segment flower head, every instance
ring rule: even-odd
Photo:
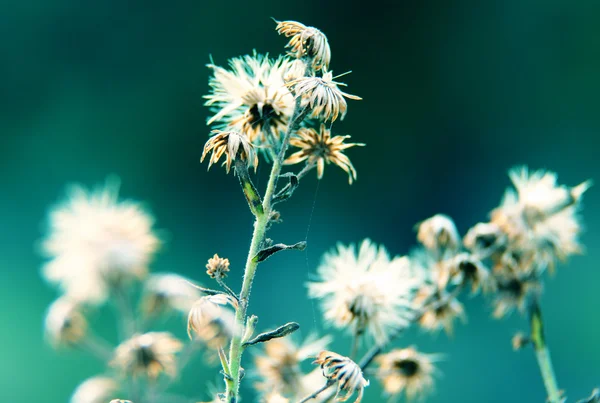
[[[443,251],[448,249],[455,252],[460,246],[460,238],[453,220],[447,216],[442,214],[438,214],[419,223],[418,230],[417,239],[427,248],[434,251]]]
[[[460,284],[465,286],[470,284],[472,293],[474,294],[481,290],[485,292],[492,291],[495,287],[495,283],[493,278],[490,274],[488,270],[479,259],[476,259],[472,254],[462,252],[456,255],[449,261],[450,267],[450,275],[455,283]]]
[[[323,376],[329,380],[337,383],[337,392],[334,398],[338,401],[347,401],[355,392],[359,392],[354,403],[360,403],[364,392],[364,388],[368,386],[369,382],[364,377],[361,368],[353,361],[349,358],[330,351],[322,351],[318,356],[314,363],[319,364],[323,372]]]
[[[118,181],[108,181],[103,188],[90,192],[80,187],[74,187],[68,200],[54,209],[50,214],[50,232],[43,244],[44,251],[51,259],[43,268],[43,274],[48,281],[58,284],[69,298],[82,302],[93,303],[100,303],[105,301],[111,288],[131,279],[142,279],[147,273],[147,267],[161,242],[153,230],[154,219],[142,209],[138,203],[118,200]]]
[[[136,377],[140,375],[144,375],[151,379],[156,379],[162,372],[171,377],[177,376],[176,355],[183,347],[182,343],[167,332],[151,332],[149,333],[134,335],[131,339],[127,340],[117,347],[111,365],[116,367],[124,373],[130,376]]]
[[[379,364],[379,368],[377,374],[382,382],[385,392],[390,395],[398,395],[404,391],[408,400],[420,395],[421,397],[433,388],[433,376],[436,370],[433,364],[438,359],[438,355],[426,354],[421,353],[412,347],[402,349],[396,349],[377,358]]]
[[[227,305],[235,306],[235,302],[230,297],[220,294],[221,295],[206,296],[201,298],[196,301],[189,312],[187,328],[189,338],[195,335],[204,342],[211,348],[216,349],[223,347],[228,343],[235,333],[235,320],[233,312],[225,307]]]
[[[238,159],[245,161],[248,167],[254,166],[256,171],[258,163],[258,156],[253,146],[249,141],[245,134],[234,131],[229,131],[213,130],[214,135],[205,144],[201,159],[201,163],[208,153],[212,151],[212,155],[209,162],[209,168],[220,159],[223,154],[227,155],[225,163],[227,172],[229,174],[232,162]]]
[[[230,261],[226,258],[220,258],[216,253],[213,257],[209,259],[206,266],[207,270],[207,274],[212,278],[222,278],[226,277],[229,271]]]
[[[276,29],[279,34],[283,34],[287,37],[292,37],[286,47],[290,49],[290,55],[299,58],[307,57],[311,59],[311,65],[314,70],[328,69],[331,57],[331,53],[327,38],[321,31],[316,28],[307,26],[295,21],[277,21]]]
[[[377,246],[369,240],[363,240],[357,254],[355,245],[346,246],[339,244],[337,250],[327,253],[318,269],[319,280],[308,284],[310,296],[321,300],[326,319],[339,328],[350,328],[356,335],[366,331],[379,342],[383,342],[387,339],[389,332],[400,327],[407,326],[413,315],[410,302],[418,282],[411,272],[408,257],[398,257],[391,259],[383,246]]]
[[[493,300],[494,307],[493,316],[496,318],[501,318],[506,316],[516,309],[522,313],[525,311],[530,297],[539,295],[542,290],[542,285],[539,279],[534,276],[524,277],[499,278],[497,282],[497,291]]]
[[[70,400],[70,403],[104,403],[114,395],[118,391],[119,387],[115,380],[111,378],[102,376],[97,376],[88,379],[79,385],[74,392]]]
[[[86,336],[88,324],[86,319],[82,312],[79,304],[65,297],[61,297],[51,304],[47,312],[45,320],[45,332],[51,344],[56,347],[63,345],[74,345],[81,341]]]
[[[348,175],[350,185],[356,178],[356,171],[350,160],[342,151],[354,146],[365,146],[361,143],[343,143],[349,136],[337,136],[331,137],[331,131],[322,123],[319,132],[311,128],[301,128],[296,132],[296,136],[290,139],[290,145],[302,149],[289,156],[285,161],[284,164],[295,164],[304,161],[308,164],[316,164],[317,168],[317,174],[320,180],[323,176],[325,164],[333,163],[343,169]]]
[[[264,352],[255,356],[256,375],[260,379],[255,385],[257,389],[263,393],[276,392],[288,396],[292,396],[296,398],[301,398],[305,395],[311,392],[310,387],[306,382],[307,378],[302,372],[300,366],[305,359],[316,356],[319,352],[323,350],[330,341],[329,338],[316,339],[310,336],[303,344],[297,344],[290,338],[280,338],[271,340],[264,345]]]
[[[262,55],[255,54],[229,60],[230,70],[211,64],[207,66],[214,71],[214,75],[210,80],[211,94],[206,96],[206,105],[212,107],[216,114],[208,120],[208,125],[219,122],[222,129],[239,131],[247,135],[251,144],[266,143],[280,137],[279,133],[286,129],[289,120],[293,112],[295,104],[294,98],[285,84],[286,77],[292,70],[296,70],[291,59],[280,57],[274,60]]]
[[[535,253],[530,265],[518,267],[523,272],[534,270],[540,272],[548,268],[553,269],[556,260],[565,260],[568,256],[582,251],[577,237],[581,231],[581,225],[577,213],[583,193],[590,187],[592,183],[588,181],[572,188],[556,184],[556,174],[543,171],[537,171],[530,174],[526,167],[510,170],[509,175],[516,190],[508,189],[505,194],[501,206],[492,211],[492,222],[499,227],[508,238],[509,243],[508,247],[509,251],[515,250],[528,255]]]
[[[142,311],[149,316],[155,315],[163,312],[173,310],[178,312],[187,314],[193,304],[201,296],[195,287],[191,285],[187,279],[179,275],[172,273],[158,273],[150,276],[144,284],[144,290],[142,298]]]
[[[361,100],[362,98],[341,91],[337,86],[345,86],[345,84],[333,81],[333,73],[327,70],[322,77],[315,76],[298,78],[285,84],[289,87],[293,87],[296,98],[301,97],[303,107],[309,107],[311,111],[311,117],[333,122],[339,117],[343,119],[347,110],[347,103],[345,98],[356,100]]]
[[[415,299],[416,306],[424,310],[421,314],[418,323],[423,329],[431,331],[438,331],[443,329],[449,335],[453,334],[454,321],[459,318],[464,322],[466,319],[463,305],[453,295],[442,289],[438,289],[432,286],[423,286]]]

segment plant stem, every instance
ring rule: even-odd
[[[279,154],[274,160],[262,205],[262,214],[256,214],[252,239],[246,263],[241,292],[239,296],[239,303],[236,310],[235,321],[236,330],[230,344],[229,357],[229,366],[231,381],[226,381],[226,403],[238,403],[240,377],[241,359],[243,351],[242,341],[250,293],[258,263],[254,258],[259,251],[263,243],[269,222],[272,206],[271,202],[276,190],[278,180],[291,135],[309,111],[301,107],[301,100],[297,99],[295,109],[285,134]]]
[[[559,403],[562,401],[560,392],[557,383],[552,364],[549,350],[546,345],[544,334],[542,315],[538,299],[534,297],[529,306],[529,315],[531,331],[531,339],[535,352],[537,361],[548,396],[549,403]]]
[[[313,393],[312,394],[307,396],[298,402],[299,403],[304,403],[310,400],[315,398],[322,392],[328,389],[333,383],[334,382],[328,381],[325,385],[318,390]]]

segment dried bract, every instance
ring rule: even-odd
[[[311,117],[325,121],[329,121],[333,122],[339,117],[343,119],[347,110],[347,103],[345,98],[356,100],[361,100],[362,98],[341,91],[337,86],[345,86],[345,84],[333,81],[333,77],[332,72],[325,72],[322,77],[315,76],[298,78],[285,84],[293,89],[296,98],[301,98],[303,107],[309,107],[311,112]]]
[[[111,364],[125,374],[134,377],[142,375],[146,376],[150,379],[156,379],[162,372],[171,377],[177,376],[176,354],[184,347],[182,343],[167,332],[152,332],[148,333],[135,335],[130,339],[118,346]]]
[[[203,153],[201,159],[201,163],[208,153],[212,151],[212,155],[209,161],[209,169],[214,163],[218,162],[222,155],[225,154],[226,158],[225,164],[227,173],[229,174],[232,162],[239,158],[246,163],[248,167],[254,166],[256,171],[258,163],[258,156],[253,146],[249,141],[245,134],[234,131],[228,131],[214,130],[210,132],[214,134],[207,142],[204,147]]]
[[[377,374],[383,385],[384,391],[389,395],[395,396],[405,392],[408,401],[416,397],[422,397],[433,389],[434,381],[433,377],[436,371],[433,363],[439,359],[438,355],[420,353],[414,347],[402,349],[396,349],[377,358],[379,364],[379,368]]]
[[[323,376],[329,380],[337,383],[337,392],[335,396],[335,400],[344,402],[348,400],[357,391],[357,397],[354,403],[360,403],[364,392],[364,388],[368,386],[369,382],[364,377],[362,371],[358,365],[349,358],[330,351],[322,351],[318,356],[314,363],[319,364],[323,372]]]
[[[307,57],[311,59],[310,63],[313,70],[328,69],[331,57],[331,53],[327,38],[321,31],[316,28],[307,26],[295,21],[277,21],[276,29],[279,34],[283,34],[287,37],[292,37],[286,47],[290,48],[290,55],[299,58]]]

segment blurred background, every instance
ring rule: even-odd
[[[46,307],[58,294],[39,277],[42,260],[35,244],[44,234],[48,208],[65,198],[65,185],[75,182],[93,186],[114,173],[122,178],[122,196],[143,201],[157,218],[157,227],[166,230],[168,243],[153,265],[152,271],[173,271],[210,284],[204,273],[205,261],[216,252],[232,260],[231,284],[238,287],[251,233],[252,219],[235,179],[218,167],[208,172],[198,161],[208,132],[202,96],[207,93],[209,54],[222,66],[231,57],[253,52],[282,53],[285,40],[275,33],[272,18],[297,20],[324,30],[330,41],[334,74],[352,70],[344,79],[350,92],[364,97],[364,102],[350,101],[347,119],[334,125],[334,130],[368,146],[347,151],[358,171],[358,181],[349,187],[344,172],[330,165],[322,182],[309,175],[292,200],[281,207],[283,223],[272,231],[272,239],[289,244],[307,238],[308,251],[281,254],[261,266],[254,286],[250,311],[260,317],[264,328],[293,320],[301,324],[303,334],[326,331],[317,305],[307,301],[305,285],[323,253],[339,242],[357,242],[368,236],[395,254],[405,254],[416,245],[414,223],[439,212],[453,216],[461,233],[485,218],[508,186],[507,169],[520,164],[557,171],[561,182],[572,186],[588,178],[600,181],[598,95],[600,91],[600,4],[596,1],[535,0],[382,2],[304,0],[300,2],[262,1],[138,1],[11,0],[0,3],[0,184],[0,293],[3,303],[0,338],[0,398],[14,402],[66,402],[77,383],[104,370],[86,354],[53,351],[43,340],[43,318]],[[412,332],[396,344],[445,354],[436,388],[427,402],[544,402],[545,394],[532,351],[512,352],[510,336],[527,325],[517,314],[504,321],[491,320],[489,304],[483,298],[466,299],[469,324],[457,326],[453,337]],[[547,283],[542,302],[558,381],[571,401],[585,396],[600,383],[599,313],[600,193],[593,187],[584,198],[586,255],[572,258]],[[214,369],[206,369],[199,355],[176,387],[197,400],[209,400],[203,382],[220,382]],[[109,309],[94,322],[100,329],[111,329],[114,320]],[[335,350],[346,352],[350,340],[336,332]],[[368,389],[366,402],[381,402],[377,386]],[[184,319],[166,323],[184,337]],[[266,171],[259,172],[261,186],[265,184]],[[248,388],[245,401],[255,401]]]

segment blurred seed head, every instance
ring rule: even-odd
[[[87,335],[88,324],[86,319],[82,312],[81,307],[77,302],[73,301],[66,297],[61,297],[52,303],[48,308],[45,319],[45,332],[49,341],[54,347],[67,346],[72,346],[77,344]]]
[[[417,239],[429,250],[441,253],[446,250],[457,251],[461,245],[461,241],[457,230],[453,220],[447,216],[440,213],[421,222],[418,227]]]
[[[236,302],[231,297],[220,294],[212,296],[205,296],[196,301],[189,312],[187,329],[189,336],[192,340],[194,335],[205,343],[210,349],[217,349],[225,347],[229,342],[236,331],[235,320],[235,316],[231,309],[226,309],[226,305],[235,306]]]
[[[155,316],[165,312],[169,312],[174,311],[187,314],[196,300],[201,297],[199,291],[189,283],[188,279],[179,275],[172,273],[160,273],[151,275],[145,282],[141,305],[142,312],[147,316]]]
[[[104,403],[110,399],[118,392],[119,386],[117,382],[111,378],[103,376],[96,376],[86,380],[77,387],[71,396],[70,403]]]
[[[505,278],[499,277],[497,281],[497,290],[494,296],[494,307],[493,316],[498,319],[509,315],[512,311],[517,310],[523,313],[525,312],[529,299],[540,294],[542,290],[542,284],[538,278],[529,276],[531,277],[509,277]]]
[[[425,285],[421,288],[417,294],[414,301],[416,308],[423,310],[418,322],[423,329],[430,331],[438,331],[443,329],[448,335],[452,335],[455,320],[459,319],[463,322],[467,321],[463,305],[454,297],[445,290],[438,289],[434,286]]]

